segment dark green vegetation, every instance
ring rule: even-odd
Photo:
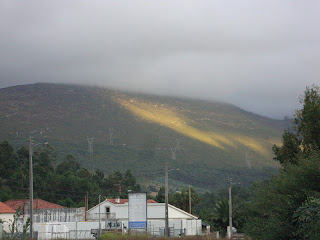
[[[8,140],[17,149],[27,141],[29,134],[33,136],[36,142],[47,140],[53,148],[57,156],[56,166],[66,155],[71,154],[85,167],[93,173],[98,169],[108,174],[120,169],[125,172],[129,168],[142,185],[159,188],[163,183],[164,162],[169,160],[169,168],[179,168],[181,171],[173,171],[169,173],[170,185],[179,189],[188,184],[195,186],[199,189],[211,191],[225,186],[228,175],[245,186],[257,179],[266,179],[265,169],[275,169],[278,165],[272,158],[271,146],[279,141],[283,129],[287,126],[287,122],[274,120],[250,113],[231,105],[222,103],[125,93],[99,88],[54,84],[34,84],[0,89],[0,141]],[[224,148],[215,147],[184,134],[178,132],[164,124],[153,122],[142,118],[131,112],[118,102],[118,98],[125,99],[137,99],[150,107],[151,116],[154,109],[161,107],[165,110],[169,110],[185,121],[186,125],[208,137],[226,144]],[[94,137],[92,167],[88,152],[87,137]]]
[[[279,239],[277,240],[296,239],[320,239],[320,131],[320,99],[319,88],[316,87],[306,88],[305,94],[301,101],[303,108],[297,112],[294,121],[294,125],[292,131],[285,131],[282,138],[283,146],[274,146],[275,159],[281,163],[282,167],[278,175],[273,176],[270,180],[257,184],[253,188],[253,194],[245,207],[246,215],[244,228],[247,234],[254,239],[260,240]]]
[[[94,173],[90,173],[87,168],[82,168],[75,158],[71,155],[67,155],[55,168],[56,156],[52,151],[52,147],[48,146],[47,147],[38,149],[33,155],[34,181],[34,198],[39,198],[68,207],[77,207],[84,206],[84,197],[88,194],[90,207],[97,203],[99,193],[103,196],[112,198],[119,196],[123,198],[127,198],[127,192],[129,189],[133,191],[140,191],[140,185],[136,184],[136,179],[128,169],[124,174],[118,171],[106,176],[99,169]],[[8,142],[4,141],[0,145],[0,201],[5,201],[9,199],[25,199],[29,197],[29,153],[27,148],[23,146],[15,152],[13,148]]]
[[[84,196],[89,195],[89,208],[98,203],[98,195],[109,198],[113,198],[119,196],[122,198],[127,198],[127,193],[129,189],[135,192],[146,191],[146,189],[141,189],[140,185],[136,184],[136,178],[132,175],[130,169],[123,173],[116,171],[106,176],[99,170],[92,174],[88,169],[82,167],[79,163],[72,155],[68,155],[56,165],[57,157],[53,152],[51,146],[47,146],[37,148],[33,155],[34,171],[34,198],[39,198],[68,207],[84,207]],[[5,201],[11,199],[27,199],[29,196],[29,153],[27,148],[23,146],[16,151],[13,148],[6,140],[0,144],[0,201]],[[199,194],[191,186],[192,213],[199,216],[205,221],[210,224],[214,230],[219,230],[223,234],[228,222],[228,211],[227,192],[226,188],[218,193],[211,193]],[[236,185],[233,190],[235,217],[235,226],[241,230],[242,225],[239,208],[247,197],[249,191]],[[179,208],[189,212],[189,189],[184,188],[177,192],[171,190],[169,196],[169,203]],[[155,199],[157,202],[164,202],[164,188],[161,187]]]
[[[275,154],[274,159],[282,165],[278,174],[271,176],[271,179],[255,184],[250,190],[237,186],[233,186],[233,224],[239,231],[243,231],[253,239],[262,240],[277,239],[281,240],[292,239],[319,239],[320,225],[320,137],[320,97],[318,87],[307,88],[302,99],[303,108],[296,113],[293,123],[292,129],[284,132],[281,146],[274,145],[273,150]],[[36,149],[34,156],[34,164],[35,197],[41,198],[67,206],[83,206],[83,197],[89,192],[90,199],[94,199],[90,204],[97,204],[97,195],[102,193],[106,196],[113,197],[120,194],[125,199],[127,190],[140,191],[140,186],[136,184],[136,179],[128,170],[124,173],[116,171],[106,176],[101,170],[97,170],[93,173],[82,167],[73,156],[68,154],[65,158],[59,160],[51,147]],[[15,151],[8,142],[2,142],[0,146],[0,200],[4,201],[10,198],[26,198],[28,194],[28,150],[24,146]],[[214,230],[218,230],[223,234],[228,224],[228,198],[226,184],[224,189],[217,193],[207,193],[200,195],[192,188],[192,213],[200,216],[202,220],[208,222]],[[178,192],[171,191],[169,202],[185,211],[189,210],[189,192],[185,188]],[[164,189],[160,188],[156,200],[160,202],[164,200]]]
[[[111,233],[105,233],[98,239],[100,240],[104,240],[108,239],[115,240],[139,240],[150,239],[154,239],[153,237],[146,235],[138,234],[140,235],[126,235]],[[216,239],[212,237],[214,236],[192,236],[188,237],[176,238],[170,237],[170,239],[175,240],[181,239],[192,240],[197,240]],[[168,239],[163,237],[161,238],[157,238],[155,239],[163,240]],[[222,239],[220,238],[220,240],[224,240]]]
[[[119,196],[122,198],[127,198],[127,193],[129,189],[135,192],[146,191],[146,189],[142,189],[139,184],[136,184],[136,179],[128,169],[124,174],[117,170],[107,176],[99,170],[92,174],[88,169],[81,167],[79,163],[72,155],[68,155],[56,165],[57,157],[53,152],[51,146],[47,146],[37,148],[33,156],[34,178],[34,198],[39,198],[68,207],[77,207],[84,206],[84,196],[89,195],[89,208],[98,203],[98,195],[109,198],[113,198]],[[23,146],[16,151],[13,148],[6,140],[0,144],[0,201],[5,201],[11,199],[27,199],[29,196],[29,153],[27,148]],[[192,213],[200,216],[203,220],[211,224],[212,228],[223,233],[227,223],[228,213],[227,192],[226,188],[218,193],[206,193],[202,195],[197,193],[193,187],[191,187]],[[189,189],[184,188],[177,192],[171,190],[169,196],[169,203],[179,208],[189,212]],[[235,186],[233,190],[235,214],[239,213],[237,206],[241,205],[248,195],[248,190]],[[164,202],[164,188],[162,186],[154,200],[159,202]],[[240,229],[242,225],[239,221],[237,215],[235,215],[235,226]],[[224,203],[223,207],[220,203]]]
[[[244,231],[248,236],[255,240],[320,239],[320,97],[318,87],[306,88],[305,95],[300,99],[304,107],[296,113],[292,128],[283,132],[281,146],[274,145],[273,150],[275,155],[274,159],[281,167],[278,174],[272,175],[270,179],[255,183],[250,189],[233,185],[233,224],[240,232]],[[145,180],[151,168],[155,172],[150,179],[155,180],[162,170],[160,166],[165,159],[166,144],[172,140],[164,140],[158,135],[165,133],[173,138],[177,134],[166,128],[147,123],[135,115],[129,114],[128,110],[119,107],[113,112],[119,116],[127,115],[127,124],[136,123],[122,137],[130,131],[143,130],[146,135],[138,135],[137,142],[129,142],[130,133],[125,146],[115,144],[123,138],[114,138],[114,143],[102,145],[111,156],[110,160],[115,165],[107,171],[118,167],[123,172],[115,171],[107,176],[103,173],[104,168],[91,171],[81,166],[77,160],[86,155],[85,151],[77,152],[77,144],[59,139],[67,144],[63,146],[58,144],[56,149],[69,149],[62,158],[50,147],[36,149],[34,156],[34,166],[35,196],[67,206],[83,206],[84,195],[88,192],[92,204],[97,204],[98,193],[110,197],[120,195],[124,198],[128,189],[135,191],[143,190],[156,191],[153,185],[147,185],[141,189],[133,175],[128,169],[131,165],[137,173],[143,173]],[[187,183],[194,181],[195,185],[202,186],[215,186],[219,183],[224,186],[219,192],[199,194],[192,188],[192,213],[198,215],[204,221],[209,223],[214,230],[219,230],[223,235],[228,224],[228,209],[227,176],[234,176],[234,183],[241,179],[245,184],[251,179],[257,178],[255,170],[243,168],[232,171],[227,167],[226,161],[218,163],[213,159],[211,163],[204,158],[190,165],[188,155],[189,151],[183,152],[181,146],[204,150],[208,155],[212,147],[216,152],[220,152],[215,148],[180,135],[181,139],[180,152],[176,152],[177,156],[169,161],[171,165],[182,169],[170,172],[170,178]],[[26,198],[28,194],[28,150],[25,146],[13,148],[7,141],[0,143],[0,200],[4,201],[10,198]],[[183,187],[180,192],[170,191],[169,202],[185,211],[189,211],[189,190]],[[156,200],[160,202],[164,202],[164,189],[160,188]],[[49,135],[45,130],[44,134],[50,141],[55,142],[56,134]],[[180,105],[191,104],[190,100],[176,100]],[[210,168],[215,164],[226,167],[217,168],[216,173]],[[132,154],[135,150],[137,155],[126,158],[126,154]],[[79,154],[75,157],[69,154],[72,150]],[[203,125],[199,125],[197,129],[191,128],[195,133]],[[56,90],[57,85],[47,85]],[[78,87],[82,91],[88,91],[87,88]],[[16,136],[21,138],[22,132],[18,132]],[[68,86],[59,86],[65,91]],[[210,185],[212,180],[216,180],[215,185]],[[136,144],[142,139],[143,145]],[[236,167],[239,162],[233,159]],[[42,84],[33,86],[43,88]],[[239,157],[242,150],[238,148]],[[204,172],[209,174],[200,177]],[[199,123],[194,121],[194,127]],[[257,139],[257,134],[251,137]],[[200,150],[196,154],[203,154]],[[251,171],[251,178],[247,177]],[[96,89],[90,89],[94,91],[101,91]],[[71,130],[73,125],[68,125]],[[151,97],[143,97],[155,100]],[[8,129],[12,126],[8,123]],[[233,154],[231,150],[229,157]],[[33,107],[29,109],[38,109]]]

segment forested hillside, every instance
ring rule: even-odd
[[[228,175],[245,185],[255,180],[266,177],[265,169],[273,170],[279,165],[273,160],[272,145],[279,142],[282,130],[288,126],[286,121],[275,120],[250,113],[232,105],[218,102],[214,102],[130,93],[94,87],[57,84],[44,84],[40,83],[0,89],[0,141],[8,140],[16,149],[25,144],[31,134],[36,141],[47,140],[57,155],[56,164],[60,163],[66,155],[71,154],[79,161],[81,165],[93,172],[100,170],[108,174],[116,170],[131,170],[141,184],[148,185],[158,188],[163,184],[164,161],[169,161],[169,168],[177,168],[181,170],[170,172],[170,185],[179,188],[187,183],[198,187],[211,190],[225,186]],[[93,156],[89,157],[87,137],[93,138]]]
[[[141,191],[140,185],[136,183],[136,179],[129,169],[125,172],[116,171],[106,177],[102,171],[97,170],[92,174],[88,169],[81,167],[79,162],[71,155],[67,155],[60,163],[56,164],[56,156],[50,146],[37,148],[33,156],[34,198],[39,198],[68,207],[83,207],[85,196],[89,197],[90,206],[97,204],[99,193],[103,196],[111,198],[118,197],[126,198],[128,190],[137,191]],[[0,201],[5,201],[11,199],[29,199],[29,150],[23,146],[16,151],[13,148],[6,140],[0,144]]]

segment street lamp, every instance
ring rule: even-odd
[[[172,169],[168,170],[168,164],[166,161],[165,166],[165,236],[168,237],[169,237],[169,226],[168,209],[168,172],[172,171],[173,170],[179,170],[178,168],[174,169]]]
[[[30,193],[29,198],[30,204],[29,202],[30,220],[30,239],[33,239],[33,164],[32,160],[33,150],[34,147],[40,145],[47,145],[48,143],[47,141],[40,143],[34,144],[31,136],[29,136],[29,181]]]

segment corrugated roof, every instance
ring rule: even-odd
[[[15,213],[15,209],[14,211],[12,208],[5,204],[1,202],[0,203],[0,213]]]
[[[119,199],[118,203],[117,200],[118,199],[107,199],[108,201],[114,204],[124,204],[128,202],[128,199]],[[157,203],[155,200],[149,199],[148,198],[147,203]]]
[[[33,208],[36,209],[43,209],[62,208],[66,208],[62,206],[57,204],[51,203],[47,201],[40,199],[34,199],[33,202]],[[17,199],[15,200],[9,200],[5,202],[5,204],[12,208],[16,210],[20,207],[23,209],[26,204],[29,204],[29,199]]]

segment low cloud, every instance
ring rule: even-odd
[[[279,118],[292,114],[294,109],[299,107],[298,98],[308,84],[319,83],[320,71],[319,65],[320,59],[320,3],[316,1],[229,1],[164,1],[126,1],[122,0],[112,1],[26,1],[4,0],[0,4],[0,87],[38,82],[84,83],[144,92],[225,101],[261,114]]]

